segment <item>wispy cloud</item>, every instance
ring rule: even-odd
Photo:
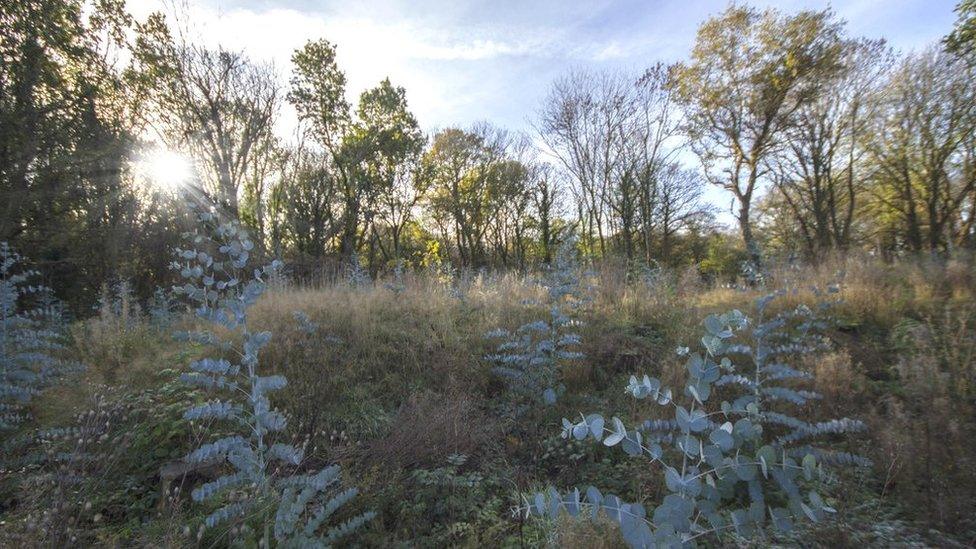
[[[592,0],[576,3],[563,0],[496,0],[488,3],[475,0],[379,0],[355,3],[321,0],[185,0],[190,3],[187,16],[194,33],[204,42],[241,50],[258,59],[272,61],[283,75],[289,73],[291,53],[310,39],[325,38],[337,44],[339,63],[348,75],[350,100],[386,76],[408,89],[408,99],[423,124],[431,128],[489,118],[527,128],[526,117],[535,111],[551,79],[569,67],[581,65],[637,69],[655,62],[679,60],[690,49],[698,22],[722,9],[725,4],[710,0]],[[954,0],[853,0],[838,7],[838,14],[849,19],[852,32],[890,38],[897,47],[912,48],[937,38],[949,28]],[[823,0],[756,0],[758,6],[773,5],[785,10],[827,7]],[[129,8],[140,18],[174,0],[130,0]]]
[[[525,99],[508,95],[512,89],[525,89],[523,70],[530,70],[537,76],[568,61],[575,63],[618,59],[629,53],[618,40],[594,40],[572,32],[571,28],[558,28],[542,24],[527,26],[524,20],[511,24],[459,21],[450,16],[419,16],[407,10],[399,18],[389,15],[396,6],[388,5],[381,9],[382,17],[372,16],[360,7],[344,11],[327,6],[317,9],[311,6],[269,7],[265,4],[234,4],[201,2],[183,8],[190,35],[205,44],[243,51],[254,58],[273,63],[284,78],[290,70],[290,56],[309,39],[325,38],[336,44],[339,64],[347,74],[349,100],[355,101],[359,93],[387,77],[408,90],[408,100],[425,127],[441,127],[456,123],[465,124],[474,120],[499,118],[518,124],[524,121],[517,117],[497,116],[491,103],[499,100],[489,94],[499,94],[508,105],[525,104]],[[139,19],[156,10],[169,11],[161,0],[139,0],[128,5]],[[294,118],[286,113],[285,122],[291,124]]]

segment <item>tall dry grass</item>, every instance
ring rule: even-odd
[[[599,404],[605,412],[630,406],[620,388],[630,374],[647,373],[674,385],[685,377],[674,347],[695,345],[701,335],[701,321],[708,313],[737,308],[748,313],[755,298],[772,289],[839,286],[833,352],[808,359],[803,366],[815,375],[815,387],[827,397],[810,412],[812,416],[865,418],[872,427],[866,438],[847,442],[850,451],[868,454],[876,468],[860,487],[902,510],[909,518],[957,533],[972,530],[973,499],[976,411],[973,331],[976,326],[976,276],[969,261],[903,260],[889,264],[866,256],[835,257],[817,266],[778,265],[770,270],[767,288],[708,285],[691,270],[663,272],[649,282],[631,280],[620,266],[598,266],[586,281],[593,299],[583,314],[584,359],[563,372],[571,407]],[[483,274],[454,281],[431,273],[407,274],[400,285],[384,279],[368,287],[329,283],[303,287],[278,284],[252,309],[256,328],[273,331],[273,341],[262,354],[262,364],[290,380],[277,403],[291,415],[291,436],[307,442],[315,459],[345,461],[363,482],[365,495],[408,468],[436,466],[456,452],[472,456],[471,464],[501,460],[528,468],[541,440],[558,432],[558,420],[547,419],[517,432],[496,415],[496,403],[504,391],[484,357],[489,350],[483,335],[498,327],[511,329],[545,314],[540,306],[522,304],[544,296],[532,276]],[[179,367],[177,347],[160,336],[104,315],[77,325],[77,350],[94,368],[97,383],[124,384],[156,367]],[[293,318],[294,311],[303,311],[318,328],[310,334]],[[809,292],[787,297],[781,307],[813,302]]]

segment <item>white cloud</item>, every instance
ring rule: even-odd
[[[602,61],[624,57],[626,55],[624,50],[618,41],[614,41],[599,49],[592,57],[594,61]]]
[[[454,122],[478,93],[466,68],[456,64],[495,63],[504,58],[554,50],[546,45],[551,40],[541,33],[509,38],[467,27],[424,24],[409,18],[378,21],[362,14],[340,15],[276,8],[260,10],[244,8],[221,9],[210,5],[197,4],[182,8],[189,36],[207,45],[243,51],[254,59],[273,63],[284,82],[291,70],[290,59],[293,52],[312,39],[325,38],[337,45],[338,62],[348,77],[347,97],[354,103],[361,92],[375,85],[385,77],[406,88],[409,104],[425,127],[445,126]],[[129,3],[129,10],[140,20],[153,11],[171,12],[161,0],[141,0]],[[294,116],[286,112],[283,122],[294,125]],[[291,133],[290,127],[279,130],[283,136]]]

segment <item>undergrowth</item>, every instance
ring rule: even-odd
[[[749,312],[761,289],[710,286],[685,272],[658,272],[650,279],[632,279],[599,265],[592,278],[591,301],[577,316],[581,358],[561,364],[558,380],[566,389],[554,404],[534,406],[528,422],[511,422],[497,403],[512,397],[511,387],[492,372],[494,347],[482,336],[498,326],[513,328],[543,318],[545,293],[533,276],[407,272],[371,284],[299,288],[275,285],[248,309],[249,332],[275,334],[260,353],[260,376],[284,376],[289,384],[267,395],[271,406],[289,420],[273,438],[305,451],[300,465],[272,465],[272,477],[313,473],[336,463],[361,490],[345,517],[372,510],[377,517],[354,535],[363,546],[508,546],[621,547],[620,525],[602,518],[595,521],[525,519],[510,514],[522,495],[552,487],[595,486],[626,501],[656,507],[670,494],[664,470],[618,449],[560,438],[561,417],[579,422],[578,411],[609,411],[626,420],[677,420],[673,406],[647,408],[623,390],[631,376],[655,378],[692,414],[685,388],[690,354],[700,347],[704,318],[736,309]],[[789,534],[765,526],[770,544],[889,546],[901,542],[946,546],[972,542],[973,446],[973,271],[969,263],[909,261],[886,265],[871,259],[849,258],[815,268],[771,268],[765,281],[769,288],[828,285],[842,270],[844,279],[830,325],[817,329],[833,343],[824,352],[800,354],[789,365],[811,377],[787,382],[787,388],[824,394],[792,415],[811,425],[843,416],[862,420],[868,429],[852,437],[827,434],[825,448],[869,458],[870,468],[830,468],[820,459],[811,482],[800,476],[802,501],[809,509],[811,488],[835,512],[810,528],[802,507]],[[127,319],[120,308],[69,324],[64,357],[90,366],[31,399],[31,419],[16,434],[26,444],[4,456],[0,490],[0,544],[7,546],[95,545],[210,546],[246,538],[240,528],[199,528],[222,503],[194,502],[193,490],[237,469],[226,464],[173,474],[175,464],[202,444],[240,432],[230,423],[184,420],[184,411],[217,396],[179,382],[191,361],[233,357],[172,341],[170,331],[205,329],[174,301],[161,308],[143,304]],[[805,305],[816,312],[814,295],[789,293],[771,304],[770,316]],[[713,385],[708,414],[736,401],[734,385]],[[792,508],[758,466],[757,476],[772,484],[766,498],[769,508]],[[704,442],[728,420],[716,415],[713,428],[691,434]],[[212,331],[239,349],[244,340],[222,327]],[[249,523],[258,540],[275,513]],[[772,426],[762,436],[782,437],[781,427]],[[749,361],[740,355],[729,359],[738,368]]]

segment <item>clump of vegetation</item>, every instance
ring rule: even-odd
[[[576,350],[582,341],[576,330],[580,322],[572,316],[584,301],[579,294],[579,267],[575,260],[575,240],[569,238],[560,248],[554,263],[546,268],[543,282],[547,296],[544,306],[548,308],[548,318],[523,324],[513,332],[503,329],[498,329],[486,334],[489,339],[502,339],[494,354],[489,355],[488,359],[498,364],[494,369],[495,373],[505,378],[513,391],[523,402],[553,404],[566,387],[559,382],[561,365],[569,361],[579,360],[583,355]]]
[[[234,420],[184,420],[186,410],[217,399],[250,410],[247,401],[221,389],[189,388],[179,378],[192,360],[212,359],[240,363],[244,340],[239,331],[175,315],[170,326],[180,330],[210,330],[233,349],[175,343],[146,313],[131,321],[131,337],[114,317],[74,321],[64,356],[95,358],[118,352],[113,381],[93,365],[69,385],[59,383],[33,398],[37,427],[0,469],[0,511],[3,515],[2,545],[224,545],[273,538],[283,478],[315,473],[331,463],[341,464],[343,478],[355,478],[361,493],[336,513],[344,520],[369,508],[378,514],[353,540],[364,545],[503,545],[620,546],[620,526],[601,511],[602,521],[513,519],[509,510],[520,497],[548,485],[571,487],[595,485],[605,497],[645,506],[648,521],[668,496],[667,471],[646,454],[631,457],[632,442],[622,438],[612,450],[587,438],[566,442],[551,422],[580,410],[616,411],[632,440],[639,430],[643,447],[661,446],[662,458],[682,477],[678,404],[696,430],[699,410],[708,414],[709,428],[687,433],[712,447],[711,432],[731,422],[733,441],[742,418],[761,431],[761,440],[739,442],[743,472],[755,468],[768,507],[794,510],[772,472],[784,463],[779,452],[766,479],[755,455],[796,430],[775,421],[777,412],[807,423],[809,432],[832,417],[861,417],[870,428],[854,439],[834,433],[779,444],[798,467],[803,468],[802,451],[819,456],[811,482],[800,471],[794,480],[807,507],[811,490],[838,513],[814,525],[791,514],[793,533],[777,531],[767,508],[761,531],[766,543],[830,545],[888,545],[911,541],[940,546],[968,539],[972,496],[970,404],[973,318],[971,276],[966,272],[910,261],[893,264],[849,259],[817,269],[768,267],[771,289],[803,283],[825,287],[839,269],[846,271],[841,304],[818,310],[814,294],[789,292],[769,302],[764,319],[749,312],[750,321],[725,340],[723,330],[693,321],[715,314],[719,324],[741,325],[735,309],[747,311],[760,289],[687,284],[673,272],[662,273],[675,292],[652,295],[641,282],[603,268],[579,326],[581,359],[563,365],[561,377],[568,389],[552,406],[539,406],[515,421],[499,403],[498,387],[484,361],[484,333],[502,318],[530,319],[537,309],[519,304],[524,299],[546,299],[535,277],[499,276],[472,280],[465,302],[451,298],[445,281],[416,275],[398,296],[380,285],[357,289],[341,284],[324,288],[270,287],[246,313],[249,332],[274,331],[274,339],[259,352],[259,376],[286,375],[288,386],[265,395],[287,422],[284,430],[266,433],[266,446],[285,441],[305,454],[299,465],[269,459],[270,491],[247,515],[207,529],[206,517],[238,496],[251,500],[251,486],[231,487],[210,499],[193,501],[193,489],[238,470],[224,460],[191,467],[181,459],[204,443],[235,435],[251,440]],[[779,331],[807,332],[805,351],[767,359],[808,375],[762,382],[764,388],[823,393],[801,408],[771,395],[761,395],[759,420],[748,410],[754,391],[741,382],[714,381],[702,404],[686,393],[692,349],[726,375],[755,380],[752,358],[732,351],[739,344],[754,345],[753,329],[777,316],[786,314],[788,327],[771,331],[762,345],[777,348]],[[648,386],[638,371],[672,389],[672,403],[662,407],[620,389]],[[737,481],[734,499],[721,500],[721,516],[751,508],[747,481]],[[831,466],[844,451],[871,458],[870,470]],[[699,543],[741,543],[733,527],[695,539]],[[701,335],[728,343],[726,351],[711,355]],[[707,481],[703,475],[697,509],[706,503]],[[133,339],[123,350],[112,346],[125,336]],[[722,370],[722,358],[729,358],[735,372]],[[237,386],[251,387],[242,373]]]
[[[147,390],[120,393],[105,386],[95,387],[96,393],[85,399],[73,416],[58,420],[57,426],[30,432],[22,440],[16,456],[18,512],[5,526],[7,532],[0,539],[4,544],[21,543],[40,546],[88,546],[104,543],[121,527],[134,530],[149,516],[171,515],[180,505],[180,484],[171,487],[164,480],[158,488],[152,481],[159,473],[161,464],[181,457],[184,445],[194,438],[193,430],[182,418],[183,412],[192,402],[192,396],[171,370],[163,370],[154,377],[155,385]],[[183,524],[172,527],[175,532],[183,531]]]
[[[53,380],[80,367],[59,357],[63,349],[64,325],[61,307],[50,300],[50,290],[43,286],[30,284],[30,279],[39,273],[31,270],[19,270],[23,259],[5,242],[0,242],[0,432],[14,430],[30,417],[29,406],[32,399]],[[29,301],[33,298],[38,298],[34,304]]]
[[[779,410],[780,403],[802,406],[820,395],[793,387],[791,382],[811,379],[811,375],[789,365],[790,358],[817,351],[824,345],[817,333],[823,322],[805,305],[767,317],[769,304],[785,292],[778,292],[758,299],[753,321],[737,310],[705,317],[701,353],[682,348],[678,351],[686,355],[687,384],[676,394],[655,378],[632,376],[626,390],[632,397],[674,409],[673,417],[647,421],[630,429],[616,416],[608,423],[601,414],[591,414],[576,422],[563,418],[563,437],[581,440],[591,437],[607,446],[620,446],[627,455],[645,457],[661,465],[668,493],[650,514],[641,503],[628,503],[590,487],[583,497],[578,489],[566,496],[538,493],[521,511],[557,517],[563,511],[575,516],[589,510],[594,517],[601,511],[620,524],[623,537],[631,547],[678,546],[730,530],[746,540],[756,537],[769,522],[779,532],[789,533],[796,519],[822,520],[826,514],[835,512],[814,489],[825,465],[870,465],[870,461],[852,454],[808,445],[810,439],[864,430],[864,423],[847,418],[813,423]],[[717,408],[709,405],[725,388],[739,388],[743,393]]]
[[[355,288],[365,288],[371,286],[373,281],[368,270],[363,266],[357,253],[353,253],[344,267],[344,277],[346,282],[351,286]]]
[[[189,372],[180,377],[185,383],[224,397],[199,403],[185,411],[186,420],[226,426],[213,430],[224,435],[197,448],[184,458],[191,467],[227,463],[235,470],[194,488],[191,495],[196,502],[216,501],[221,503],[204,520],[209,529],[223,523],[244,519],[238,534],[243,538],[256,533],[248,526],[249,519],[263,526],[255,535],[265,545],[272,543],[268,525],[273,524],[273,538],[284,546],[329,545],[353,532],[373,517],[373,513],[364,513],[326,529],[327,520],[358,493],[355,488],[338,491],[340,468],[333,465],[315,473],[287,475],[283,472],[302,463],[304,450],[272,439],[286,428],[286,416],[272,406],[268,394],[284,387],[288,381],[282,375],[261,375],[258,353],[271,341],[271,332],[254,332],[247,313],[265,290],[267,277],[282,266],[278,260],[258,269],[248,269],[253,244],[246,232],[233,223],[219,224],[214,213],[202,210],[197,217],[205,230],[192,233],[189,247],[178,249],[175,267],[186,282],[176,290],[194,304],[196,316],[227,332],[222,336],[210,330],[180,333],[181,339],[211,348],[213,356],[192,361]],[[272,522],[268,511],[276,507]]]

